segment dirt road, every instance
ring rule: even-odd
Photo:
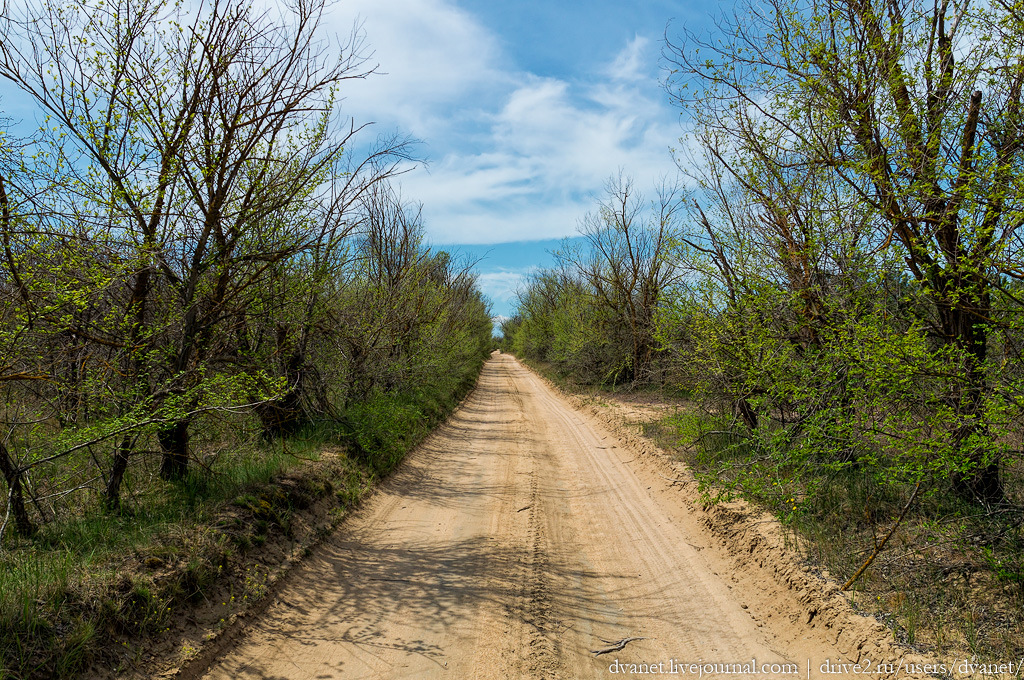
[[[592,417],[573,407],[508,355],[494,357],[485,368],[478,388],[450,421],[431,437],[338,533],[289,576],[269,608],[208,671],[207,678],[607,678],[633,675],[625,664],[654,663],[664,675],[701,675],[690,663],[755,664],[753,674],[734,664],[727,673],[704,673],[703,677],[844,677],[820,672],[822,662],[843,660],[836,630],[812,626],[768,585],[763,571],[737,572],[730,557],[721,553],[663,468],[622,444]],[[591,653],[625,638],[638,638],[605,655]]]

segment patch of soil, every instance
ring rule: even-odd
[[[339,449],[325,448],[317,461],[312,461],[279,477],[272,484],[252,489],[222,510],[210,527],[196,528],[191,536],[168,537],[170,542],[191,547],[187,550],[169,550],[170,557],[158,554],[128,556],[117,568],[123,589],[147,592],[154,602],[178,601],[165,612],[152,612],[157,624],[146,637],[105,630],[112,643],[83,676],[92,680],[176,677],[182,669],[215,652],[219,642],[235,628],[234,622],[256,615],[266,607],[277,583],[332,531],[354,505],[352,489],[336,489],[340,479],[351,485],[352,466],[344,464],[345,453]],[[361,479],[357,483],[364,489],[369,481]]]

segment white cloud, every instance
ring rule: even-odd
[[[535,199],[503,203],[497,206],[484,204],[478,201],[458,211],[429,210],[424,204],[428,232],[435,243],[444,244],[482,244],[551,239],[575,235],[578,219],[594,207],[590,201],[542,201]]]
[[[370,62],[380,65],[377,74],[361,82],[353,82],[345,103],[354,114],[389,123],[397,122],[404,130],[428,139],[449,120],[438,115],[438,108],[447,108],[458,102],[485,101],[507,86],[509,74],[497,65],[500,53],[496,37],[477,22],[472,15],[444,0],[349,0],[332,7],[330,25],[337,34],[346,35],[354,24],[360,24],[372,51]]]
[[[574,97],[572,85],[561,80],[530,78],[510,94],[504,107],[494,116],[488,151],[477,153],[453,152],[427,174],[410,178],[410,193],[430,197],[424,206],[429,228],[436,239],[445,242],[481,243],[528,239],[555,238],[575,234],[577,219],[592,208],[607,179],[622,169],[642,187],[652,186],[663,175],[676,172],[669,150],[678,135],[657,105],[637,85],[602,82],[584,88]]]
[[[536,267],[513,269],[500,267],[497,271],[485,272],[478,275],[477,282],[479,288],[488,298],[504,307],[509,303],[514,304],[517,300],[517,293],[527,280],[531,273],[536,272]]]
[[[385,75],[353,83],[343,107],[360,121],[377,120],[382,131],[394,126],[423,140],[432,165],[401,177],[404,195],[423,202],[427,231],[436,243],[489,243],[574,235],[578,218],[593,208],[607,178],[623,170],[645,188],[675,169],[668,150],[679,133],[657,79],[658,46],[640,35],[629,41],[612,60],[586,78],[544,78],[509,67],[511,59],[502,52],[501,41],[468,13],[446,0],[353,0],[342,5],[345,16],[336,11],[336,29],[342,33],[357,14],[365,19],[364,30]]]
[[[610,79],[618,81],[634,81],[638,79],[645,78],[650,71],[650,64],[647,58],[650,48],[650,40],[642,36],[635,36],[633,40],[621,51],[607,69],[606,73]]]

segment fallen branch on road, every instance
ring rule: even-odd
[[[647,639],[646,637],[628,637],[616,641],[601,639],[600,640],[610,645],[607,647],[591,651],[595,656],[621,650],[631,641]]]

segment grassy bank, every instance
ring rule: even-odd
[[[188,640],[168,640],[181,630],[180,621],[201,607],[222,624],[266,593],[267,574],[288,554],[280,545],[308,544],[316,536],[298,535],[303,531],[323,532],[401,461],[402,457],[446,417],[475,383],[475,373],[462,378],[454,377],[405,395],[377,393],[347,409],[339,420],[309,425],[293,437],[268,443],[259,437],[259,423],[238,422],[196,438],[195,464],[185,479],[170,484],[151,473],[153,466],[142,459],[130,470],[125,501],[117,514],[102,509],[88,480],[72,499],[78,509],[43,525],[33,538],[9,542],[0,553],[0,675],[1,679],[72,677],[90,668],[115,676],[126,675],[151,661],[152,649],[159,643],[164,651],[185,659],[196,651]],[[328,523],[306,517],[313,508]],[[64,469],[49,472],[69,477],[76,471]]]
[[[798,486],[783,469],[775,478],[751,474],[749,440],[732,433],[726,422],[689,406],[645,426],[645,433],[691,466],[710,500],[738,495],[771,512],[786,526],[808,560],[825,569],[834,581],[845,585],[875,555],[849,589],[853,603],[888,623],[897,639],[923,649],[944,660],[976,659],[993,663],[1024,657],[1024,530],[1022,526],[1024,498],[1011,496],[1005,506],[987,507],[966,502],[938,486],[930,488],[879,482],[870,470],[852,466],[836,469],[822,465],[814,475],[803,469]],[[1008,489],[1023,489],[1024,470],[1014,466],[1005,470]]]

